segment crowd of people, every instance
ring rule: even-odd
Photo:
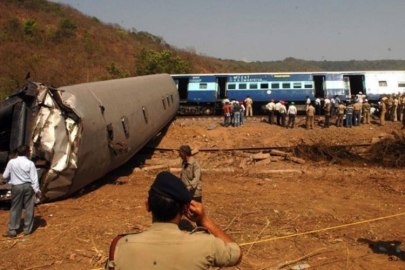
[[[331,119],[335,120],[334,124],[338,127],[346,127],[350,128],[364,124],[371,124],[371,115],[379,117],[379,124],[384,126],[386,121],[402,121],[404,129],[405,127],[405,94],[391,95],[382,96],[378,104],[370,104],[366,95],[360,92],[349,100],[343,101],[336,95],[331,99],[326,95],[324,99],[316,98],[313,103],[308,95],[305,101],[306,123],[305,125],[306,129],[314,129],[315,119],[322,120],[324,129],[331,126]],[[268,113],[268,123],[272,125],[276,125],[287,128],[295,128],[295,121],[298,111],[294,101],[288,103],[282,100],[276,101],[272,98],[269,103],[265,106]],[[224,126],[227,127],[231,126],[236,127],[244,126],[244,117],[252,116],[252,108],[253,100],[249,96],[243,101],[230,100],[226,99],[223,103],[224,119]]]

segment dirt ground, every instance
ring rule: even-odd
[[[309,158],[294,152],[294,156],[305,159],[303,164],[275,156],[262,160],[254,159],[260,150],[214,151],[203,151],[211,149],[277,147],[292,147],[298,145],[335,145],[368,144],[393,135],[403,134],[401,122],[388,122],[382,128],[375,123],[349,129],[332,126],[327,130],[318,125],[313,131],[300,127],[289,129],[269,125],[258,116],[247,120],[244,126],[239,128],[226,128],[220,125],[220,118],[183,118],[175,120],[156,144],[159,149],[150,154],[139,154],[125,165],[112,172],[72,197],[61,201],[37,205],[35,215],[35,231],[29,236],[20,235],[15,239],[0,237],[0,269],[101,269],[108,254],[109,244],[115,235],[125,232],[144,230],[151,225],[151,219],[144,206],[148,189],[158,171],[170,169],[178,175],[178,153],[167,149],[177,149],[182,144],[188,144],[194,149],[201,149],[195,156],[203,167],[203,201],[207,212],[222,228],[242,246],[244,254],[242,264],[231,269],[300,269],[306,267],[313,269],[405,269],[405,244],[400,245],[405,239],[405,182],[404,169],[387,167],[367,159],[365,155],[368,147],[351,148],[358,156],[323,158]],[[4,209],[0,211],[0,230],[5,234],[9,211]],[[288,148],[280,148],[281,151],[292,151]],[[269,150],[262,150],[263,154],[268,155]]]

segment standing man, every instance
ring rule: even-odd
[[[9,184],[11,184],[11,204],[7,235],[10,237],[15,237],[20,227],[21,213],[23,208],[25,210],[24,219],[24,225],[23,230],[26,235],[30,234],[32,232],[34,220],[34,195],[36,194],[40,198],[41,194],[39,187],[37,171],[33,162],[27,158],[30,156],[30,148],[26,144],[17,148],[18,157],[9,161],[3,174],[3,179],[9,179]]]
[[[354,126],[359,126],[361,121],[361,115],[360,117],[362,108],[362,102],[358,101],[360,100],[358,99],[353,106],[354,112]]]
[[[306,100],[305,105],[306,103],[306,110],[308,108],[311,103],[311,100],[309,96],[306,96]]]
[[[380,126],[386,125],[385,124],[385,120],[387,109],[385,101],[386,101],[386,97],[384,97],[381,99],[379,111],[380,111]]]
[[[344,102],[340,102],[337,110],[338,118],[336,123],[337,127],[343,127],[343,123],[345,112],[346,106],[342,103]]]
[[[292,127],[290,128],[294,128],[295,120],[295,118],[297,114],[297,108],[295,106],[295,102],[291,102],[287,113],[289,118],[288,121],[287,128]]]
[[[243,101],[240,101],[239,103],[241,108],[240,119],[240,125],[243,126],[244,124],[244,116],[246,109],[244,105]]]
[[[198,201],[196,202],[202,203],[202,187],[201,172],[201,168],[199,162],[192,156],[191,149],[188,145],[182,145],[179,151],[179,155],[182,160],[182,169],[180,174],[180,178],[187,188],[188,191],[192,194],[193,200]]]
[[[229,127],[230,123],[230,108],[229,103],[230,102],[226,101],[224,107],[223,105],[224,119],[224,125],[225,127]]]
[[[278,101],[275,105],[274,109],[276,117],[276,121],[277,125],[280,125],[281,120],[280,107],[282,106],[281,101],[282,100]]]
[[[329,102],[325,102],[324,113],[325,115],[325,119],[324,128],[329,128],[330,124],[331,110],[331,103]]]
[[[363,123],[366,124],[370,124],[370,114],[371,108],[370,104],[369,104],[367,99],[364,99],[363,105],[362,107],[363,119]]]
[[[285,127],[286,122],[285,119],[286,121],[286,116],[287,110],[285,104],[285,102],[284,101],[280,101],[281,105],[279,109],[279,113],[280,115],[281,121],[280,125],[283,127]]]
[[[107,270],[122,269],[208,269],[213,267],[236,266],[242,259],[242,250],[234,240],[223,231],[206,215],[202,204],[192,200],[191,196],[179,178],[168,172],[161,172],[157,176],[149,191],[149,195],[145,203],[147,211],[152,213],[152,226],[145,231],[137,234],[118,235],[110,245],[109,257],[106,266]],[[183,215],[190,220],[200,224],[205,229],[192,232],[181,231],[178,227]]]
[[[313,104],[309,103],[308,108],[306,110],[306,116],[307,114],[306,123],[306,129],[308,130],[309,128],[313,129],[314,127],[314,122],[315,108],[311,105]]]
[[[250,97],[249,95],[248,95],[244,102],[245,102],[246,106],[246,116],[253,116],[252,106],[253,102],[253,101]]]
[[[241,107],[238,101],[235,101],[234,106],[233,104],[234,118],[234,127],[239,127],[240,125],[240,121]]]
[[[268,113],[269,121],[268,119],[269,124],[273,125],[274,123],[274,116],[275,106],[274,99],[271,99],[269,103],[266,106],[267,111],[268,109]]]
[[[352,102],[348,102],[348,103],[345,110],[346,118],[346,125],[347,129],[348,127],[352,128],[353,124],[353,113],[354,109],[352,104],[350,103]]]
[[[319,97],[318,96],[315,100],[315,103],[316,115],[319,115],[317,116],[321,115],[321,101]]]

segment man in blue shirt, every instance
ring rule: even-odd
[[[38,177],[35,165],[28,157],[30,154],[30,148],[26,144],[17,148],[18,157],[14,158],[9,161],[3,174],[3,178],[9,180],[9,184],[11,184],[11,204],[8,228],[7,231],[7,235],[11,237],[15,237],[20,226],[21,214],[23,208],[25,210],[24,221],[24,226],[23,230],[25,234],[30,234],[33,228],[34,214],[34,195],[41,196],[41,193],[39,188]]]

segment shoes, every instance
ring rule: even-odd
[[[4,237],[15,238],[17,235],[16,231],[11,231],[7,230],[6,233],[6,235],[3,235]]]

